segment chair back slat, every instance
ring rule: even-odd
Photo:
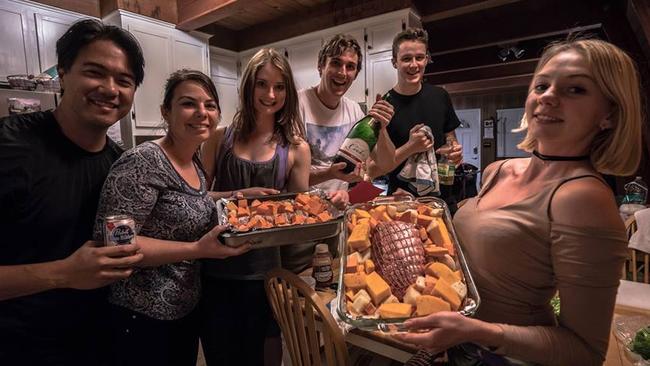
[[[316,321],[314,314],[314,306],[305,306],[305,317],[307,320],[307,334],[309,338],[309,344],[310,346],[309,353],[313,355],[318,355],[320,352],[320,334],[322,330],[322,327],[317,326]],[[318,363],[320,366],[320,357]]]
[[[643,282],[647,284],[650,283],[650,270],[649,266],[650,262],[650,254],[631,248],[628,250],[628,257],[625,262],[623,269],[622,278],[625,280],[629,278],[635,282]],[[636,221],[634,216],[631,216],[625,221],[626,233],[629,240],[638,229]]]
[[[278,268],[268,272],[266,276],[265,287],[273,313],[282,331],[293,366],[323,366],[322,354],[324,357],[324,364],[345,366],[350,365],[350,361],[344,337],[328,309],[318,295],[296,275],[283,269]]]

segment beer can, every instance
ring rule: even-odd
[[[136,241],[135,223],[132,217],[125,215],[115,215],[113,216],[107,216],[104,220],[104,241],[106,246],[122,245],[135,243]]]

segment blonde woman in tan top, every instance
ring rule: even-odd
[[[421,333],[408,333],[397,337],[435,352],[447,350],[452,365],[512,365],[531,364],[554,365],[601,365],[605,358],[617,289],[626,246],[625,233],[612,192],[599,174],[632,175],[638,167],[641,151],[641,113],[638,76],[633,61],[617,47],[600,40],[579,40],[550,46],[541,57],[529,90],[522,127],[527,129],[527,136],[519,147],[534,154],[531,158],[503,161],[492,164],[485,171],[484,185],[479,195],[466,203],[457,213],[454,222],[482,300],[475,320],[450,311],[408,321],[406,326]],[[559,318],[554,316],[548,301],[559,291],[561,307]]]

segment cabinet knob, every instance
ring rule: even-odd
[[[136,118],[135,112],[133,109],[131,112],[131,116],[132,120],[135,120]]]
[[[372,50],[373,49],[372,45],[367,45],[368,50]]]

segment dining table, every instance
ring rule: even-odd
[[[626,349],[626,345],[617,339],[616,334],[617,322],[625,317],[634,316],[645,316],[648,320],[648,325],[650,325],[650,284],[625,280],[621,280],[617,295],[608,350],[604,366],[634,366],[635,363]]]
[[[616,337],[616,321],[627,316],[641,315],[650,317],[650,284],[621,280],[617,296],[607,355],[603,366],[636,366],[625,347]],[[349,344],[393,360],[404,363],[412,357],[419,350],[414,346],[397,340],[388,333],[353,328],[345,332],[345,340]],[[330,288],[316,291],[325,304],[329,304],[336,296],[336,290]],[[338,260],[333,260],[334,280],[338,280]],[[299,274],[301,276],[311,276],[311,267]]]

